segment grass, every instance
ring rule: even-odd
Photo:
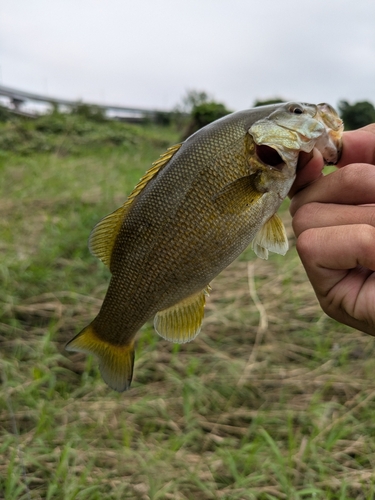
[[[64,134],[65,151],[62,155],[57,142],[63,131],[42,140],[55,145],[49,151],[0,151],[0,354],[0,497],[7,500],[198,499],[254,500],[288,499],[367,500],[375,498],[375,382],[375,350],[373,338],[334,322],[322,313],[298,259],[286,206],[282,214],[292,246],[286,257],[272,256],[269,261],[256,260],[249,249],[214,281],[201,334],[190,345],[173,345],[159,338],[148,323],[138,335],[134,379],[131,391],[117,395],[102,382],[95,359],[65,352],[64,344],[97,314],[110,277],[104,266],[89,254],[86,243],[91,228],[104,215],[120,205],[144,171],[178,136],[171,130],[147,126],[143,128],[125,126],[127,139],[110,148],[106,140],[92,147],[86,142],[70,149],[70,134]],[[95,137],[102,137],[100,128],[112,125],[98,124]]]

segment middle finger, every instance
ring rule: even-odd
[[[308,229],[322,227],[329,227],[345,225],[362,224],[367,224],[375,227],[375,205],[358,206],[354,205],[341,205],[329,203],[323,203],[313,202],[304,205],[298,209],[293,218],[292,222],[294,231],[297,237],[304,231]]]

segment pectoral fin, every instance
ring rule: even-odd
[[[251,174],[253,175],[243,177],[236,180],[227,185],[218,193],[213,197],[213,201],[219,208],[222,213],[239,214],[247,210],[257,201],[263,196],[264,192],[259,192],[255,186],[255,178],[257,174]]]
[[[257,256],[263,259],[268,259],[268,251],[270,251],[283,255],[287,252],[289,246],[285,228],[282,221],[277,214],[274,214],[262,227],[256,235],[252,243],[252,247]]]
[[[212,288],[208,285],[205,289],[181,301],[175,305],[167,309],[158,312],[154,319],[154,327],[157,333],[166,340],[177,343],[185,343],[191,341],[199,334],[204,314],[204,309],[206,297]]]

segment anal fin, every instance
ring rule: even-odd
[[[263,259],[267,259],[269,251],[283,255],[287,252],[289,245],[284,225],[280,218],[277,214],[274,214],[261,228],[256,235],[252,243],[252,247],[257,256]]]
[[[157,333],[166,340],[176,343],[185,343],[191,341],[199,334],[204,314],[204,310],[205,302],[211,288],[209,284],[205,289],[195,294],[190,296],[169,308],[158,312],[154,319],[154,327]]]

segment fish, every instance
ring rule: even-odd
[[[206,299],[211,290],[210,282],[251,244],[256,255],[266,260],[270,251],[284,255],[288,248],[288,241],[283,223],[276,212],[293,184],[300,152],[311,153],[314,147],[320,150],[327,163],[336,163],[339,159],[342,143],[343,124],[336,111],[328,104],[289,102],[264,106],[232,113],[204,127],[182,142],[171,147],[155,161],[120,208],[103,218],[93,229],[89,238],[89,250],[108,267],[112,275],[101,309],[95,319],[66,345],[66,350],[93,354],[98,358],[101,375],[109,387],[119,392],[128,390],[132,381],[136,334],[147,321],[154,317],[154,328],[161,337],[175,343],[191,342],[200,333]]]

